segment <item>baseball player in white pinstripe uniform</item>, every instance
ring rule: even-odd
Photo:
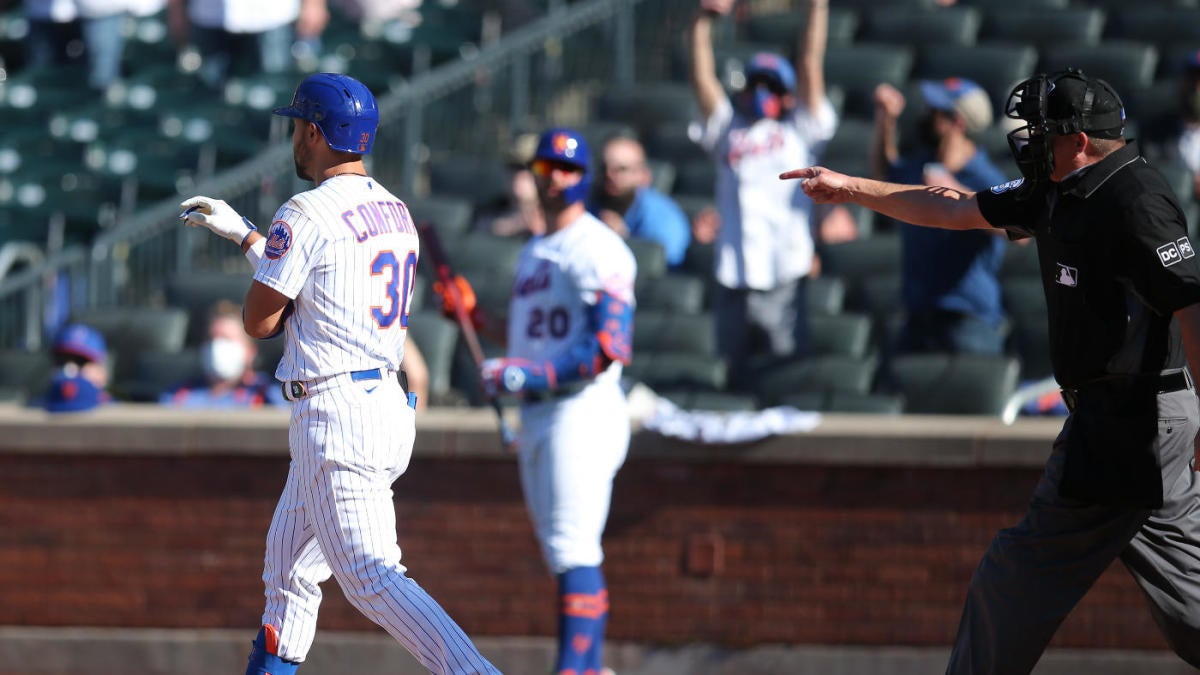
[[[559,644],[555,672],[559,675],[612,675],[603,666],[603,646],[609,606],[607,586],[600,568],[603,558],[601,539],[608,515],[614,477],[626,458],[630,435],[628,404],[619,383],[623,366],[631,360],[636,260],[620,236],[585,210],[584,200],[589,187],[589,150],[582,136],[571,129],[546,130],[541,136],[531,164],[548,232],[531,240],[522,251],[517,266],[505,332],[497,319],[469,309],[485,332],[506,342],[508,357],[483,361],[480,374],[487,388],[523,395],[519,449],[520,476],[525,499],[544,557],[559,584]],[[453,308],[455,295],[441,294],[444,307]]]
[[[405,204],[367,175],[361,156],[370,151],[379,117],[374,98],[365,86],[348,76],[321,73],[301,82],[291,105],[274,113],[294,118],[293,145],[297,174],[317,186],[295,196],[278,209],[266,238],[223,201],[198,196],[182,203],[184,220],[238,242],[256,269],[245,303],[244,327],[253,337],[266,338],[286,329],[286,348],[276,373],[294,407],[289,436],[291,461],[287,482],[269,530],[265,563],[266,609],[249,660],[246,675],[291,675],[303,661],[314,639],[322,582],[334,575],[352,605],[386,630],[434,673],[500,673],[478,652],[466,634],[416,582],[406,576],[396,536],[396,522],[391,485],[408,467],[415,435],[413,404],[398,381],[418,255],[418,238]]]

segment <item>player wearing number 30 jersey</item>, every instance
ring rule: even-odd
[[[499,674],[442,608],[406,573],[397,539],[392,483],[408,468],[415,436],[414,405],[398,381],[419,250],[414,227],[405,204],[367,175],[361,156],[370,152],[379,115],[373,97],[366,87],[348,76],[322,73],[308,77],[299,86],[291,105],[274,112],[294,118],[293,145],[297,176],[317,184],[280,207],[265,237],[223,201],[200,196],[184,202],[184,220],[239,242],[256,271],[246,298],[244,322],[248,333],[259,339],[286,330],[286,348],[276,373],[293,405],[289,436],[291,459],[287,481],[268,532],[264,573],[266,606],[246,671],[247,675],[292,675],[314,642],[322,582],[334,575],[350,603],[396,638],[430,671],[441,674]]]

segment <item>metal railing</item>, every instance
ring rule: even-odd
[[[664,77],[680,16],[692,11],[668,0],[589,0],[564,6],[556,2],[546,16],[473,53],[401,83],[379,99],[381,121],[369,166],[373,175],[403,197],[420,196],[425,190],[421,169],[436,154],[478,159],[502,155],[513,135],[549,124],[586,123],[590,98],[604,87]],[[72,248],[0,282],[0,348],[40,348],[44,327],[76,310],[89,307],[163,304],[163,286],[174,276],[196,271],[245,269],[244,259],[224,241],[179,225],[177,199],[168,199],[139,210],[131,219],[102,233],[87,249]],[[276,208],[291,195],[310,186],[294,178],[291,145],[282,141],[241,165],[198,183],[196,193],[219,197],[259,224],[269,222]]]

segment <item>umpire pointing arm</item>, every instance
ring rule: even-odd
[[[1034,237],[1038,247],[1041,277],[1047,301],[1052,365],[1071,412],[1056,442],[1023,521],[997,534],[972,578],[947,674],[1023,674],[1031,671],[1063,619],[1115,558],[1120,558],[1149,599],[1153,617],[1177,655],[1200,668],[1200,576],[1191,572],[1200,556],[1200,476],[1194,470],[1200,416],[1192,371],[1200,362],[1200,269],[1179,204],[1160,174],[1141,157],[1136,142],[1123,139],[1125,114],[1119,95],[1104,81],[1069,70],[1025,80],[1010,95],[1005,114],[1025,124],[1009,134],[1010,146],[1024,178],[975,193],[946,188],[889,184],[811,167],[785,172],[780,178],[801,179],[804,191],[817,202],[854,202],[906,222],[952,229],[1003,228],[1011,239]]]

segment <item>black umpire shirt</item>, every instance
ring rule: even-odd
[[[1186,366],[1178,324],[1172,312],[1200,301],[1200,264],[1187,233],[1186,218],[1165,179],[1141,157],[1136,142],[1132,142],[1058,183],[1047,183],[1022,198],[1020,180],[977,193],[978,208],[989,223],[1008,232],[1011,239],[1036,238],[1041,276],[1047,303],[1051,356],[1055,377],[1063,388],[1080,394],[1068,440],[1067,466],[1060,492],[1092,500],[1157,506],[1162,501],[1157,459],[1151,447],[1157,430],[1156,399],[1160,372]]]

